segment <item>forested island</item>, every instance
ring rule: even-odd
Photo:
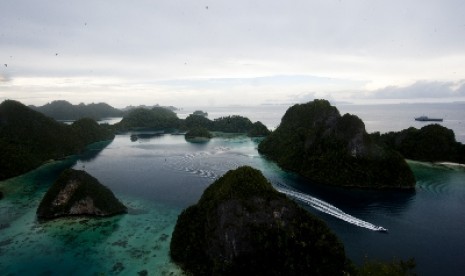
[[[411,127],[398,132],[391,132],[383,134],[377,133],[372,134],[372,137],[391,148],[400,152],[405,158],[419,161],[430,162],[452,162],[465,164],[465,145],[456,141],[454,132],[452,130],[438,124],[431,124],[418,129]]]
[[[404,261],[400,260],[391,262],[367,261],[362,266],[356,266],[346,257],[343,244],[324,222],[310,213],[282,194],[276,191],[259,170],[246,166],[229,171],[206,189],[197,203],[187,208],[179,215],[170,244],[170,257],[190,275],[357,275],[361,276],[378,275],[414,275],[415,261],[411,259]]]
[[[197,127],[190,130],[185,134],[185,139],[190,142],[205,142],[211,139],[214,136],[206,129],[201,127]]]
[[[218,118],[212,121],[203,115],[197,115],[191,114],[185,119],[179,119],[176,113],[165,108],[160,107],[156,107],[152,109],[137,108],[130,111],[124,116],[121,122],[117,123],[114,127],[117,131],[144,130],[163,130],[168,132],[172,132],[176,130],[189,130],[197,128],[203,128],[209,131],[214,131],[232,133],[245,133],[252,137],[261,136],[267,136],[270,132],[260,121],[252,123],[248,118],[236,115]]]
[[[172,237],[170,253],[174,261],[187,271],[195,275],[342,275],[346,269],[346,259],[343,245],[322,221],[315,217],[282,194],[276,191],[260,172],[250,167],[241,167],[227,173],[208,187],[197,204],[186,209],[180,214]]]
[[[46,161],[63,158],[69,155],[75,154],[81,151],[89,144],[100,141],[108,140],[112,140],[114,137],[113,131],[107,126],[101,126],[91,119],[85,119],[79,120],[70,125],[66,125],[44,115],[16,101],[7,100],[0,104],[0,151],[2,158],[0,158],[0,180],[16,176],[31,170],[41,165]]]
[[[74,105],[66,101],[60,100],[56,100],[58,101],[53,101],[42,106],[28,106],[31,108],[43,114],[56,120],[69,121],[73,121],[78,120],[84,118],[91,118],[95,120],[100,120],[104,118],[114,117],[118,117],[123,116],[124,112],[109,105],[105,103],[95,103],[87,104],[81,103],[77,105]]]
[[[348,187],[355,187],[379,189],[387,188],[406,189],[412,189],[415,185],[415,179],[411,170],[401,155],[397,152],[385,146],[367,134],[364,123],[357,116],[348,114],[341,116],[338,109],[325,100],[315,100],[305,104],[297,104],[289,108],[284,115],[278,128],[260,143],[258,148],[259,152],[276,162],[285,169],[293,171],[317,183],[321,184]]]

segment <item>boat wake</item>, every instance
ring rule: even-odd
[[[225,160],[224,156],[219,155],[230,150],[230,148],[226,147],[216,147],[210,151],[203,151],[181,155],[182,156],[175,156],[165,159],[164,167],[167,169],[192,174],[195,176],[215,180],[229,170],[237,168],[239,164],[231,160]]]
[[[333,216],[337,218],[357,226],[368,229],[374,231],[383,232],[387,232],[388,230],[381,226],[377,226],[371,223],[362,220],[350,215],[346,213],[334,206],[326,202],[321,200],[299,192],[285,188],[281,186],[276,188],[280,192],[292,198],[308,205],[322,212]]]

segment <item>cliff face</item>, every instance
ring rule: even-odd
[[[366,132],[364,123],[356,116],[348,114],[341,116],[337,108],[332,106],[325,100],[316,100],[306,104],[296,105],[288,109],[281,122],[280,126],[259,145],[258,151],[273,160],[286,169],[294,171],[318,183],[339,186],[373,188],[412,188],[416,183],[412,172],[401,155],[394,151],[390,150],[375,142]]]
[[[83,171],[68,169],[62,173],[58,179],[50,188],[45,195],[40,204],[37,211],[37,216],[42,219],[50,219],[65,216],[79,215],[100,216],[108,216],[127,212],[127,208],[116,198],[110,190],[98,182],[98,180]]]
[[[329,230],[324,223],[275,190],[259,171],[249,167],[241,167],[234,171],[230,171],[210,186],[204,193],[198,203],[184,210],[178,218],[170,246],[170,253],[173,260],[190,273],[196,275],[342,275],[346,260],[343,246]]]

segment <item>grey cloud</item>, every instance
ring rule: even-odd
[[[373,98],[382,99],[411,99],[434,98],[438,98],[457,97],[465,95],[465,83],[463,83],[456,89],[457,83],[451,82],[427,81],[419,81],[409,86],[403,87],[393,86],[389,86],[385,88],[374,91],[372,95]]]

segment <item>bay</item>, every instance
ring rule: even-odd
[[[333,213],[323,212],[301,201],[302,206],[325,221],[344,243],[347,255],[359,265],[367,258],[385,260],[415,258],[419,275],[460,275],[465,269],[463,250],[465,243],[462,233],[465,229],[465,171],[433,167],[426,164],[410,162],[418,183],[415,192],[385,192],[322,187],[283,170],[257,153],[259,140],[240,135],[223,135],[203,144],[188,143],[182,136],[168,135],[154,136],[132,142],[129,134],[119,135],[109,144],[92,147],[83,155],[48,164],[24,175],[0,183],[0,189],[7,195],[0,203],[0,271],[6,275],[119,274],[124,275],[147,271],[150,275],[183,274],[169,259],[169,240],[178,215],[182,209],[196,202],[206,187],[228,170],[247,165],[260,169],[275,187],[298,192],[313,203],[315,199],[342,212],[341,216],[347,215],[368,223],[390,229],[386,235],[337,218]],[[39,223],[35,216],[37,206],[45,192],[61,171],[68,167],[85,170],[111,189],[131,210],[129,214],[103,219],[73,218]],[[342,105],[338,107],[341,113],[349,112],[362,117],[369,131],[390,131],[418,125],[412,117],[422,115],[445,117],[444,123],[454,129],[459,140],[463,141],[464,106],[459,104],[442,105],[436,106],[429,104],[414,107],[410,105],[368,106]],[[205,108],[211,118],[235,114],[247,116],[253,121],[260,120],[270,127],[276,127],[288,106],[276,106]],[[183,110],[185,117],[190,111]]]

